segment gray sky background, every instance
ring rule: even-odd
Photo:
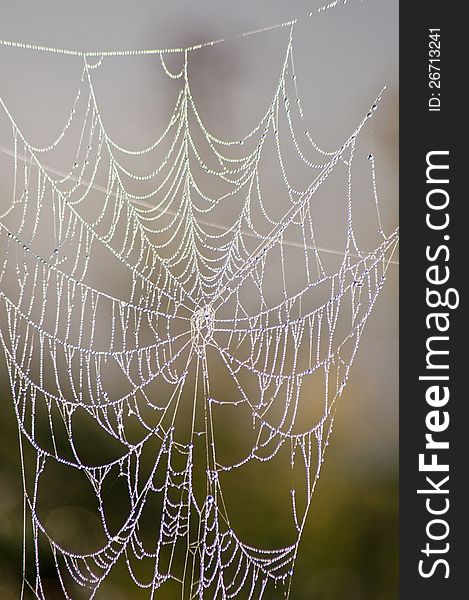
[[[384,230],[390,234],[398,223],[398,0],[349,0],[347,5],[308,19],[307,15],[324,1],[236,0],[174,0],[165,3],[159,0],[80,0],[76,2],[20,0],[9,2],[0,2],[0,39],[82,50],[138,49],[186,46],[230,36],[296,18],[301,19],[295,28],[294,53],[298,85],[307,124],[318,144],[329,150],[341,144],[350,134],[383,87],[388,86],[373,122],[373,141]],[[398,265],[390,265],[386,285],[367,324],[344,396],[340,401],[330,453],[323,467],[339,478],[341,471],[372,472],[397,468],[398,425]],[[284,55],[288,30],[261,33],[247,39],[227,42],[190,55],[189,74],[193,93],[208,129],[223,138],[243,137],[259,120],[268,106]],[[82,66],[81,59],[0,47],[0,94],[31,144],[47,144],[65,122],[78,85]],[[158,57],[138,58],[108,59],[96,79],[96,90],[107,129],[115,141],[133,149],[151,143],[168,119],[177,89],[163,76]],[[372,222],[360,212],[362,240],[366,250],[373,249]],[[11,147],[11,136],[0,114],[0,146]],[[0,154],[0,190],[9,189],[11,173],[3,168]],[[340,243],[331,224],[324,230],[329,248]],[[178,71],[180,56],[168,58],[168,65]],[[360,182],[353,202],[362,207]],[[51,167],[62,168],[63,155]]]
[[[321,146],[332,149],[345,139],[384,85],[388,87],[372,126],[384,228],[389,232],[397,225],[397,125],[398,9],[396,0],[351,1],[345,6],[308,19],[306,15],[323,2],[237,1],[208,1],[137,2],[80,0],[74,3],[49,0],[38,2],[20,0],[0,6],[0,38],[81,50],[177,47],[229,36],[298,17],[294,48],[298,84],[308,126]],[[338,429],[346,428],[350,455],[370,463],[396,461],[397,433],[397,266],[391,266],[387,285],[368,324],[347,392],[351,399],[342,403]],[[226,138],[244,134],[258,121],[269,102],[287,40],[288,30],[268,32],[203,50],[190,56],[190,81],[203,118],[214,133]],[[44,144],[58,131],[68,112],[76,90],[81,69],[81,59],[1,47],[0,58],[0,93],[31,143]],[[115,140],[129,147],[141,147],[154,139],[154,133],[165,123],[174,102],[174,90],[162,74],[157,58],[108,59],[96,82],[101,111]],[[181,57],[175,56],[167,64],[177,69]],[[0,184],[10,175],[1,170]],[[0,145],[10,144],[9,138],[0,140]],[[59,158],[51,167],[61,167]]]

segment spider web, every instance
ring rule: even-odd
[[[358,145],[378,106],[379,95],[341,146],[329,152],[320,148],[305,127],[293,60],[293,23],[272,100],[257,125],[241,139],[221,140],[206,128],[190,89],[190,49],[180,49],[184,65],[179,73],[168,68],[166,51],[158,53],[165,74],[181,84],[174,109],[163,133],[147,148],[132,151],[115,143],[105,128],[93,82],[106,65],[107,57],[84,55],[81,81],[68,119],[58,137],[47,148],[30,145],[4,102],[0,101],[13,133],[11,202],[1,216],[0,234],[5,251],[1,266],[2,341],[20,436],[25,508],[31,519],[33,566],[23,572],[38,599],[45,598],[43,583],[44,541],[51,552],[65,597],[95,597],[116,565],[124,563],[136,586],[147,589],[151,598],[165,597],[165,587],[176,581],[183,598],[288,597],[299,543],[332,428],[336,402],[344,390],[364,327],[383,285],[398,239],[398,230],[386,235],[381,224],[373,153],[365,155],[376,218],[377,245],[372,252],[361,250],[354,230],[352,176]],[[277,547],[264,546],[239,530],[231,515],[241,490],[232,477],[281,461],[289,464],[290,541]],[[94,550],[76,550],[46,524],[41,507],[50,477],[74,478],[89,490],[100,523]],[[320,246],[316,210],[328,180],[335,177],[342,190],[345,243],[336,256]],[[47,167],[49,157],[71,138],[76,150],[69,171],[59,176]],[[283,186],[276,186],[274,204],[263,159],[269,147]],[[292,178],[288,155],[294,153],[303,176]],[[96,263],[109,265],[109,278],[92,270]],[[116,516],[115,506],[123,496],[125,510]]]

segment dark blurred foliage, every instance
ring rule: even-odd
[[[295,569],[291,600],[392,600],[397,598],[397,545],[398,541],[397,504],[397,473],[388,468],[351,469],[347,462],[345,441],[340,430],[333,443],[317,486]],[[22,517],[23,509],[18,440],[10,393],[6,385],[4,369],[2,369],[2,415],[0,427],[0,451],[1,459],[0,482],[0,599],[5,600],[19,598],[22,568]],[[146,598],[145,593],[126,584],[125,568],[112,577],[112,582],[98,597],[110,600]],[[272,507],[277,523],[259,519],[249,524],[253,537],[269,538],[269,534],[282,529],[282,506]],[[78,517],[64,508],[62,518],[66,536],[83,537],[83,529],[87,526],[85,509]],[[62,599],[63,595],[58,587],[51,555],[43,565],[48,600]],[[73,491],[76,506],[82,506],[85,502],[78,488]],[[275,504],[279,502],[261,482],[258,493],[270,496]],[[55,493],[60,495],[67,482],[55,481]],[[167,589],[161,599],[178,598],[176,589],[173,594]],[[283,506],[285,520],[290,519],[290,506]],[[25,598],[34,598],[31,592],[26,591]],[[30,547],[28,561],[33,560]],[[77,598],[85,597],[77,591]]]

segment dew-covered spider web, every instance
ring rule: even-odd
[[[294,65],[294,23],[290,23],[288,39],[272,97],[257,125],[240,139],[220,139],[206,127],[191,90],[191,56],[198,48],[152,51],[165,74],[180,86],[168,125],[147,148],[129,149],[115,142],[106,127],[95,85],[109,63],[125,53],[75,54],[73,60],[82,60],[81,81],[63,129],[47,147],[34,147],[15,121],[14,110],[0,99],[2,118],[8,120],[11,175],[0,223],[2,257],[0,266],[1,334],[19,432],[25,504],[24,580],[38,598],[45,598],[43,564],[51,557],[66,598],[97,598],[118,564],[150,598],[169,598],[175,585],[180,598],[288,598],[298,548],[332,428],[337,400],[343,393],[364,327],[382,288],[399,234],[382,230],[374,157],[370,144],[370,126],[382,96],[372,99],[338,148],[326,151],[317,145],[305,122]],[[245,500],[244,491],[256,483],[267,497],[277,494],[273,471],[289,476],[284,500],[289,513],[289,538],[277,546],[264,543],[232,514]],[[95,511],[97,524],[86,548],[77,548],[61,529],[48,527],[45,518],[51,481],[59,481],[64,493],[76,486],[87,490],[87,504]],[[355,228],[353,173],[358,161],[366,171],[376,246],[362,249]],[[343,246],[327,249],[317,215],[331,194],[339,200]],[[75,148],[67,172],[59,174],[49,167],[66,142]],[[179,53],[181,70],[169,68],[169,53]],[[273,198],[268,159],[279,177]]]

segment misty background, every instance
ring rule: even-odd
[[[388,86],[373,122],[373,142],[384,231],[390,234],[397,224],[398,156],[398,5],[397,0],[356,1],[313,18],[305,17],[321,3],[297,1],[179,1],[93,2],[88,0],[72,3],[46,0],[40,3],[21,0],[0,6],[0,39],[83,50],[183,47],[299,18],[294,37],[295,66],[305,119],[316,142],[327,150],[337,147],[349,136],[383,86]],[[390,265],[386,283],[366,327],[345,393],[340,400],[334,430],[301,544],[291,595],[292,600],[389,600],[397,598],[398,326],[398,265]],[[286,28],[228,42],[191,54],[189,66],[192,92],[208,129],[226,140],[244,135],[261,118],[270,100],[289,37]],[[30,143],[44,146],[63,125],[72,104],[83,64],[79,58],[38,53],[0,46],[0,94]],[[104,121],[114,140],[130,148],[147,146],[166,122],[173,108],[175,87],[163,74],[157,57],[108,58],[94,79]],[[0,424],[0,598],[18,598],[21,578],[22,496],[16,425],[4,361],[0,367],[1,418]],[[106,600],[146,597],[115,584],[106,590]],[[10,162],[3,162],[0,151],[0,194],[8,192],[11,180]],[[364,212],[362,226],[364,246],[372,222]],[[11,136],[3,126],[0,145],[11,149]],[[180,55],[166,61],[173,71],[180,70]],[[332,227],[327,239],[329,248],[339,244]],[[269,524],[256,521],[252,528],[261,530]],[[106,272],[106,265],[96,265],[97,274]],[[61,168],[62,156],[50,167]],[[50,599],[63,597],[51,590]],[[73,535],[81,535],[79,522]],[[360,191],[353,198],[360,205]],[[265,490],[267,501],[272,492]]]

